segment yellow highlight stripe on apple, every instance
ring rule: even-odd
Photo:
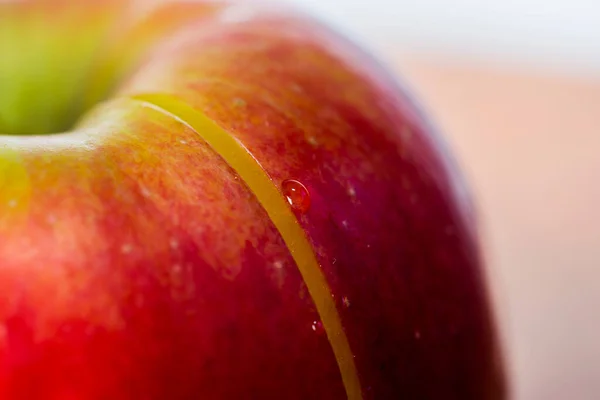
[[[171,95],[155,94],[133,95],[133,99],[139,100],[160,111],[171,115],[193,129],[237,172],[257,198],[280,233],[299,269],[320,316],[337,362],[348,399],[353,400],[362,400],[362,392],[354,359],[327,281],[319,265],[312,248],[302,228],[279,190],[258,162],[241,143],[210,119],[181,100]]]

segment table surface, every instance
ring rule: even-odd
[[[600,390],[600,313],[597,308],[600,303],[600,79],[560,76],[545,76],[539,73],[447,62],[439,59],[405,56],[392,59],[392,65],[402,74],[448,139],[469,181],[477,200],[485,234],[485,247],[489,261],[489,275],[497,305],[508,356],[515,399],[537,400],[596,399]]]

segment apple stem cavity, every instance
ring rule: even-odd
[[[92,92],[92,88],[99,84],[105,88],[111,88],[115,86],[120,70],[105,78],[99,83],[97,71],[110,62],[104,57],[109,41],[109,33],[114,26],[118,14],[109,1],[101,1],[92,12],[89,2],[69,7],[55,7],[51,9],[42,5],[16,1],[0,5],[2,14],[0,26],[0,135],[41,135],[65,132],[73,128],[77,123],[81,115],[94,105],[109,97],[111,91]]]

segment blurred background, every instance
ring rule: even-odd
[[[518,400],[600,399],[600,181],[600,0],[283,0],[312,11],[376,51],[380,58],[401,75],[446,136],[468,179],[479,205],[489,263],[489,274],[498,308],[510,369],[514,398]]]

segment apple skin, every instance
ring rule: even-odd
[[[347,393],[322,318],[289,249],[251,187],[192,127],[156,105],[134,98],[148,93],[174,96],[214,121],[247,149],[279,188],[289,178],[302,183],[308,191],[311,207],[296,214],[326,278],[353,357],[361,388],[363,399],[503,399],[507,396],[502,359],[471,205],[458,172],[437,134],[398,82],[366,54],[338,34],[297,12],[256,6],[213,8],[209,16],[173,12],[184,5],[176,3],[157,8],[139,32],[150,32],[106,52],[110,72],[120,52],[131,52],[120,71],[127,71],[111,100],[95,107],[71,132],[46,136],[0,136],[0,382],[0,399],[112,399],[347,398]],[[161,16],[177,19],[180,23],[167,24]]]

